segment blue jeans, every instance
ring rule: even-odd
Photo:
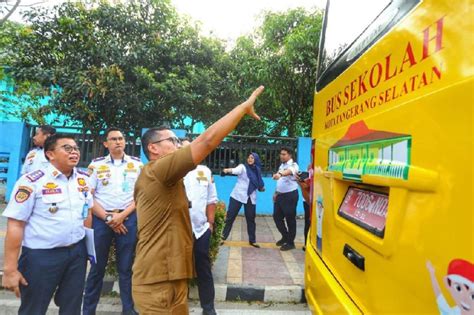
[[[59,314],[79,315],[80,313],[87,262],[87,252],[84,239],[69,247],[56,248],[52,249],[31,249],[23,246],[19,261],[18,268],[28,283],[28,286],[20,286],[21,298],[21,303],[18,314],[23,315],[35,314],[36,315],[46,314],[50,302],[55,292],[54,300],[55,304],[59,306]]]
[[[137,220],[136,213],[134,212],[123,222],[128,230],[128,234],[122,235],[116,234],[104,221],[93,215],[94,240],[97,258],[97,263],[92,265],[90,272],[87,278],[86,287],[84,296],[83,311],[83,315],[95,314],[97,305],[99,301],[103,284],[103,280],[107,263],[112,240],[115,239],[117,268],[119,275],[119,286],[123,312],[129,311],[134,308],[134,305],[131,292],[131,288],[132,266],[135,253],[137,226]]]

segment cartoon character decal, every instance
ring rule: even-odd
[[[455,302],[456,306],[452,307],[448,304],[445,297],[444,297],[439,284],[436,278],[434,267],[430,261],[427,261],[426,265],[429,272],[438,307],[441,315],[461,315],[474,314],[474,264],[462,259],[453,259],[449,264],[447,274],[443,279],[443,281],[452,298]]]

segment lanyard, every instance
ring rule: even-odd
[[[83,219],[87,219],[89,213],[89,209],[87,201],[88,192],[87,191],[83,191],[83,196],[84,194],[85,199],[83,207],[82,214]]]

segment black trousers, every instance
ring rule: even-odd
[[[304,239],[305,245],[306,247],[307,235],[310,228],[310,205],[305,201],[303,202],[304,210]]]
[[[215,291],[212,272],[212,264],[209,255],[211,232],[209,229],[198,239],[195,239],[194,245],[195,267],[197,276],[198,290],[200,302],[202,309],[208,311],[214,310],[214,305]]]
[[[299,196],[298,195],[298,189],[290,192],[278,194],[275,201],[274,206],[274,210],[273,217],[277,228],[281,234],[283,240],[287,243],[294,245],[294,241],[296,236],[296,209]]]
[[[255,221],[256,213],[256,205],[252,204],[249,196],[246,204],[244,204],[245,217],[246,219],[249,242],[254,243],[256,242],[256,225]],[[223,240],[227,239],[229,235],[236,217],[238,214],[243,203],[242,203],[231,197],[230,196],[229,207],[226,216],[225,226],[223,232]]]

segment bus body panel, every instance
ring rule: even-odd
[[[472,107],[474,103],[473,25],[471,0],[455,2],[444,0],[422,2],[335,80],[316,93],[313,122],[313,137],[315,141],[313,203],[311,235],[307,248],[305,277],[307,298],[312,310],[323,310],[352,301],[362,313],[384,314],[391,313],[406,313],[417,314],[438,312],[436,289],[431,277],[430,266],[433,266],[436,280],[449,307],[474,313],[474,308],[468,309],[467,301],[453,295],[444,278],[457,279],[452,273],[451,264],[461,260],[465,263],[459,279],[473,294],[474,283],[470,277],[474,268],[474,230],[472,177]],[[358,221],[349,220],[338,213],[342,203],[350,187],[388,196],[388,204],[381,216],[385,216],[385,228],[382,235],[377,235]],[[352,259],[356,255],[364,266],[356,266]],[[360,210],[357,215],[367,218],[368,214]]]

